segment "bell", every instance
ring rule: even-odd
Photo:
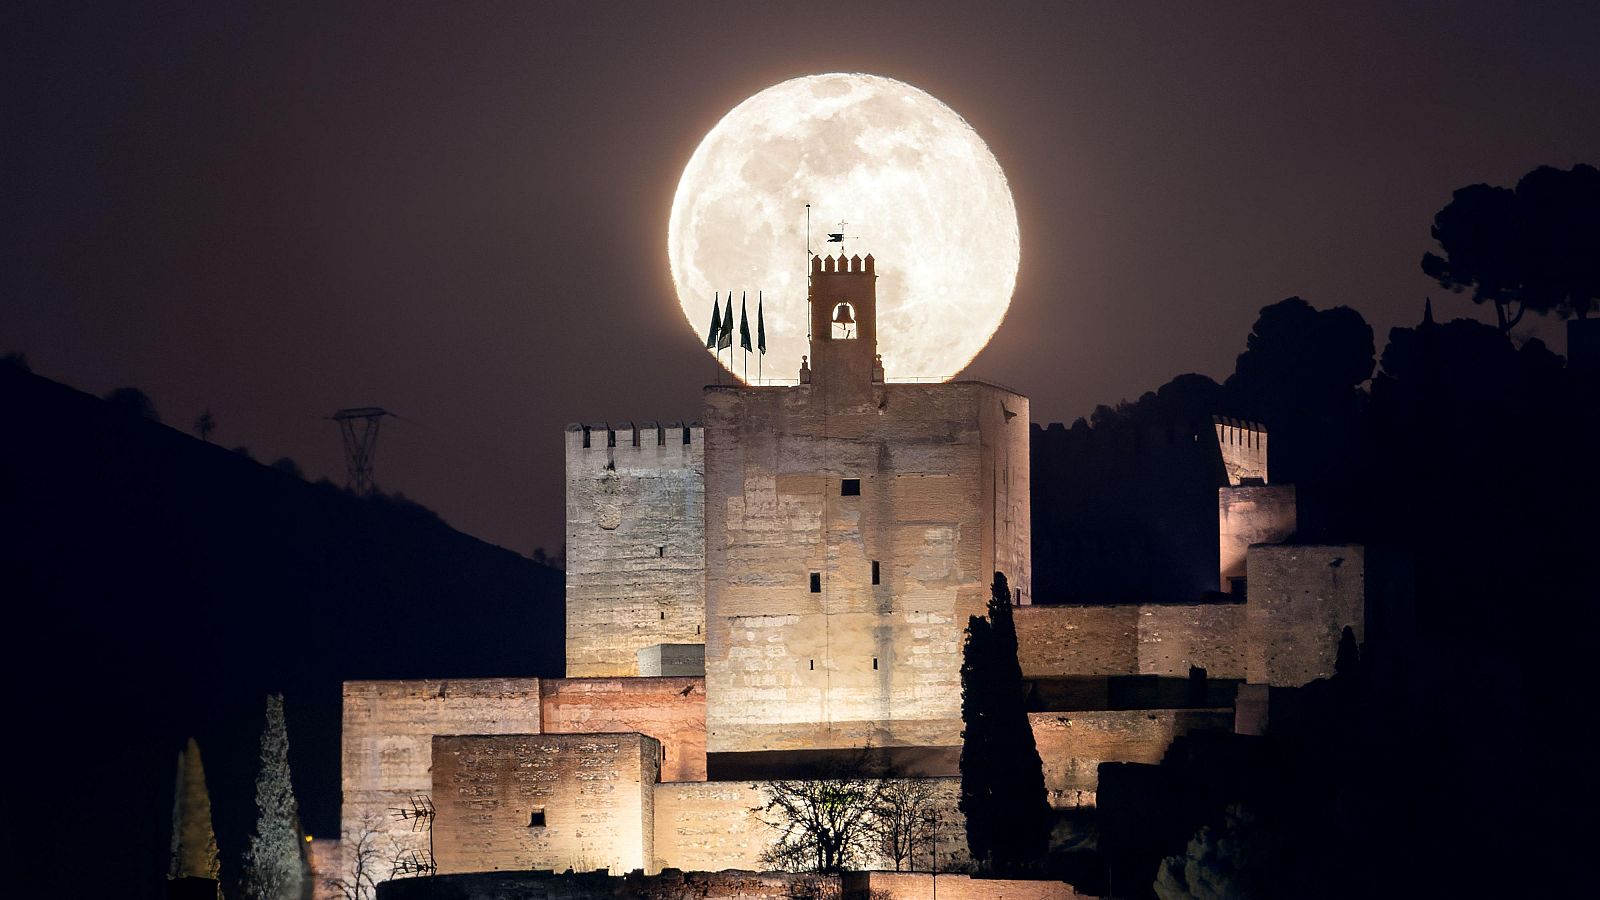
[[[845,303],[840,303],[836,308],[832,323],[848,325],[854,324],[854,319],[849,305]]]

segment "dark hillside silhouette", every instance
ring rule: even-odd
[[[173,754],[191,734],[205,747],[226,884],[234,877],[253,814],[251,796],[260,706],[269,691],[285,693],[295,784],[307,832],[331,835],[338,830],[340,681],[344,679],[516,675],[560,676],[563,666],[562,577],[558,571],[455,531],[421,506],[391,497],[356,498],[328,483],[313,484],[149,419],[139,403],[112,404],[8,365],[0,367],[0,406],[5,418],[0,448],[0,592],[10,617],[6,658],[12,702],[22,710],[9,729],[27,763],[9,801],[28,815],[12,848],[25,873],[66,873],[85,864],[83,843],[67,837],[86,826],[119,838],[95,842],[93,866],[121,896],[152,895],[165,872]]]

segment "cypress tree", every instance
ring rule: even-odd
[[[168,879],[199,878],[217,881],[220,876],[218,849],[213,827],[211,805],[200,752],[196,740],[190,737],[185,748],[178,755],[174,795],[170,866]]]
[[[964,734],[960,765],[962,778],[960,806],[967,818],[969,849],[977,860],[987,860],[994,871],[1014,871],[1042,859],[1047,852],[1051,821],[1040,759],[1027,715],[1009,587],[1004,575],[996,572],[986,618],[971,617],[962,665]]]
[[[962,692],[963,739],[959,765],[961,779],[959,808],[965,817],[968,848],[973,859],[981,863],[988,860],[995,837],[995,810],[992,760],[994,755],[989,679],[993,669],[990,660],[993,642],[988,620],[981,616],[971,616],[966,630],[961,670]]]
[[[309,883],[302,850],[297,806],[292,789],[288,759],[288,743],[282,694],[274,694],[267,697],[266,720],[261,742],[261,764],[256,783],[257,823],[244,858],[243,893],[248,900],[303,900]]]

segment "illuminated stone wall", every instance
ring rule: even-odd
[[[1268,431],[1262,424],[1224,417],[1215,417],[1213,421],[1217,444],[1229,484],[1235,487],[1247,483],[1268,484]]]
[[[379,832],[378,845],[425,849],[427,841],[389,813],[392,808],[407,806],[413,796],[429,794],[432,789],[432,738],[439,734],[482,734],[537,733],[541,730],[540,681],[534,678],[384,681],[353,681],[344,683],[341,746],[342,795],[341,836],[345,846],[352,846],[366,816]]]
[[[1230,709],[1172,710],[1168,709],[1030,713],[1029,718],[1044,768],[1046,787],[1051,805],[1061,810],[1094,805],[1098,786],[1098,766],[1103,762],[1159,763],[1174,738],[1193,730],[1232,730],[1234,712]]]
[[[570,425],[566,432],[566,672],[569,677],[638,675],[638,650],[657,644],[698,644],[704,641],[705,538],[703,505],[704,437],[699,425],[622,424],[615,427]]]
[[[731,782],[665,783],[655,787],[655,869],[676,868],[686,871],[719,871],[725,869],[762,870],[761,853],[771,840],[771,831],[750,811],[763,802],[760,788],[748,781]]]
[[[707,634],[708,746],[712,752],[898,745],[958,744],[960,637],[968,616],[983,611],[994,570],[1006,571],[1024,603],[1032,600],[1029,578],[1028,404],[1025,398],[983,383],[872,385],[861,389],[859,402],[839,405],[835,394],[811,394],[811,388],[708,387],[706,397]],[[859,496],[846,492],[844,480],[859,480]],[[881,577],[872,583],[874,561]]]
[[[693,784],[663,784],[656,786],[656,868],[672,868],[688,871],[716,871],[728,868],[762,870],[761,853],[772,843],[774,832],[752,811],[765,802],[765,782],[736,781]],[[965,839],[965,821],[958,807],[960,786],[959,778],[924,779],[936,787],[929,809],[939,817],[938,854],[940,868],[964,866],[971,862]],[[926,847],[916,849],[916,865],[925,868],[929,865]],[[867,860],[867,867],[890,866],[888,859]]]
[[[614,732],[639,732],[655,739],[661,743],[661,777],[663,781],[705,781],[706,773],[705,679],[697,677],[650,677],[642,678],[548,679],[541,683],[542,732],[552,734],[572,734]]]
[[[432,740],[435,856],[441,874],[509,869],[593,870],[604,867],[616,872],[653,868],[653,791],[658,772],[659,743],[637,733],[568,735],[439,735]]]
[[[1218,489],[1219,531],[1219,591],[1234,592],[1233,580],[1246,577],[1246,554],[1251,545],[1261,543],[1276,543],[1291,537],[1297,528],[1297,505],[1294,485],[1267,485],[1259,486],[1223,487]]]
[[[1200,604],[1128,604],[1097,606],[1036,606],[1014,610],[1019,642],[1019,660],[1025,677],[1038,678],[1078,675],[1125,675],[1140,674],[1187,678],[1190,666],[1200,666],[1212,678],[1243,678],[1245,674],[1245,604],[1220,602]]]
[[[959,874],[941,874],[936,877],[928,873],[862,872],[842,875],[842,886],[846,897],[869,897],[873,900],[995,900],[1088,900],[1088,896],[1077,893],[1071,884],[1059,881],[990,879]]]
[[[1298,687],[1316,679],[1333,676],[1339,638],[1345,625],[1351,626],[1359,643],[1365,636],[1366,554],[1362,545],[1297,545],[1253,546],[1249,552],[1249,601],[1247,605],[1247,681],[1281,687]]]

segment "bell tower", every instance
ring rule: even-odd
[[[872,384],[883,382],[883,375],[876,348],[876,322],[875,261],[873,255],[846,257],[841,253],[838,257],[816,256],[812,257],[808,297],[810,316],[810,380],[829,393],[850,393],[867,390]]]

